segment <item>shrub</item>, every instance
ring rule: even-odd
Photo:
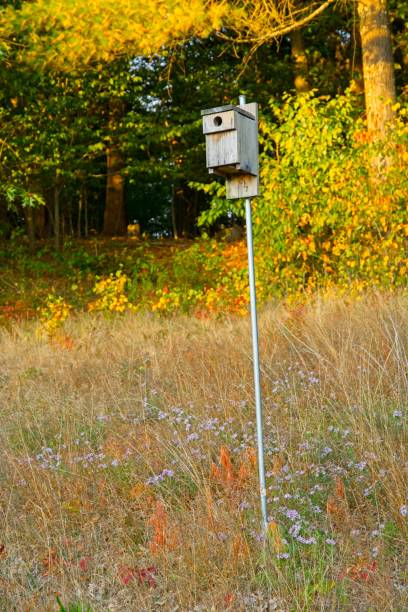
[[[399,117],[393,133],[393,141],[382,145],[371,143],[350,93],[330,99],[311,94],[298,97],[286,95],[281,103],[271,102],[260,123],[261,161],[260,175],[262,188],[260,197],[253,201],[254,231],[258,255],[258,276],[260,284],[268,289],[264,294],[286,295],[318,288],[354,286],[358,290],[368,286],[397,286],[404,283],[407,268],[406,249],[408,230],[407,210],[408,182],[406,167],[408,156],[408,129],[406,123],[408,110],[399,108]],[[202,226],[210,224],[230,209],[239,216],[243,214],[242,203],[224,201],[224,187],[217,183],[196,186],[213,195],[212,208],[201,215],[200,222]]]
[[[126,293],[126,286],[129,279],[120,269],[115,274],[111,274],[107,277],[97,280],[93,289],[93,291],[99,298],[88,305],[88,311],[101,311],[107,313],[122,313],[128,310],[134,310],[134,306],[130,303]]]
[[[37,335],[42,336],[44,335],[52,338],[62,326],[69,315],[72,308],[70,304],[67,303],[63,297],[52,294],[49,294],[45,304],[39,311],[40,317],[40,326],[37,331]]]

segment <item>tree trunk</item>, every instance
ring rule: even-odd
[[[27,235],[28,237],[30,250],[33,251],[35,247],[35,236],[34,213],[34,209],[30,206],[24,209],[26,223],[27,229]]]
[[[66,231],[66,214],[64,210],[63,213],[60,218],[61,220],[61,231],[60,233],[61,237],[61,241],[63,245],[65,241]]]
[[[61,242],[60,211],[60,206],[59,189],[57,185],[54,188],[54,245],[56,250],[60,250]]]
[[[176,190],[175,185],[172,185],[171,209],[172,226],[173,234],[173,238],[177,240],[179,236],[178,235],[177,215],[176,212]]]
[[[301,29],[297,29],[290,32],[291,49],[291,53],[294,69],[294,83],[297,94],[310,91],[310,85],[308,79],[308,64],[303,35]]]
[[[68,217],[69,231],[69,235],[70,237],[74,236],[74,229],[73,216],[72,203],[69,203],[68,212]]]
[[[395,118],[393,107],[396,101],[396,95],[391,38],[387,12],[387,0],[358,0],[358,12],[360,24],[366,113],[368,133],[375,142],[385,139],[390,130],[392,122]]]
[[[84,189],[82,183],[80,186],[78,204],[77,228],[77,238],[80,239],[81,237],[81,226],[82,220],[83,200],[83,191]]]
[[[121,235],[126,235],[127,227],[124,194],[124,180],[121,173],[124,167],[124,161],[122,156],[117,147],[114,146],[107,149],[107,178],[106,199],[104,215],[104,222],[103,233],[108,236]]]
[[[84,230],[84,234],[87,239],[88,235],[88,207],[87,191],[85,185],[83,187],[83,192],[84,212],[84,222],[85,226]]]
[[[36,237],[40,239],[44,239],[46,235],[46,206],[42,205],[37,207],[34,211],[34,219],[35,233]]]

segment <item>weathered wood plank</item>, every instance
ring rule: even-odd
[[[238,114],[233,110],[218,113],[214,113],[203,117],[203,134],[209,134],[227,131],[236,129]]]
[[[238,134],[236,129],[219,133],[207,134],[206,137],[207,168],[216,168],[233,164],[239,164]]]

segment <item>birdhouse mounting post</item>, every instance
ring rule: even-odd
[[[263,528],[266,530],[268,523],[264,453],[262,401],[261,389],[255,275],[252,222],[251,199],[259,194],[258,131],[258,112],[256,103],[247,104],[244,95],[239,96],[239,106],[230,105],[202,111],[203,129],[206,139],[206,156],[209,173],[226,177],[227,199],[245,198],[246,229],[248,253],[248,267],[253,357],[254,386],[255,398],[260,496]]]

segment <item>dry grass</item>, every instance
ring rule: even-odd
[[[249,321],[200,321],[183,317],[167,320],[135,315],[109,320],[82,317],[68,322],[67,331],[73,339],[72,348],[35,339],[33,324],[2,332],[0,342],[1,453],[0,458],[0,609],[5,610],[57,610],[56,593],[68,610],[218,610],[402,610],[408,608],[407,487],[408,308],[405,296],[370,295],[358,302],[335,299],[291,309],[280,306],[268,308],[261,316],[261,348],[271,528],[266,542],[261,540],[254,455],[254,421]]]

